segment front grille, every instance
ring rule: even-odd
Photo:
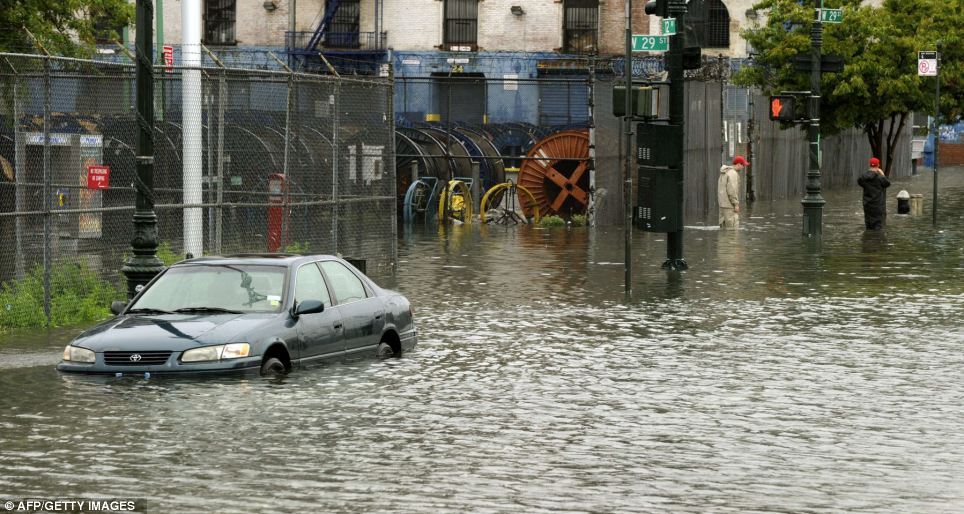
[[[105,364],[117,366],[147,366],[162,365],[166,363],[172,352],[170,351],[143,351],[139,352],[125,351],[106,351],[104,355]]]

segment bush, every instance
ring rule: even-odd
[[[587,224],[587,216],[578,214],[573,214],[570,220],[572,225],[577,227],[586,226]]]
[[[106,318],[110,316],[109,306],[112,301],[125,298],[125,293],[109,282],[99,279],[86,263],[76,263],[61,261],[53,265],[50,274],[51,312],[50,325],[55,326],[69,326]],[[19,280],[13,280],[0,284],[0,329],[23,328],[39,328],[47,325],[44,309],[43,265],[37,265],[29,274]]]
[[[566,221],[562,218],[555,215],[545,216],[540,218],[539,225],[541,227],[551,227],[566,226]]]
[[[305,241],[306,242],[295,242],[289,243],[282,249],[283,253],[288,253],[305,255],[309,255],[309,242]]]

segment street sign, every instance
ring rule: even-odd
[[[653,35],[632,35],[632,52],[665,52],[669,50],[669,37],[664,35],[655,36]]]
[[[87,183],[87,189],[105,189],[109,187],[109,173],[110,171],[108,166],[88,166]]]
[[[675,18],[667,18],[662,20],[661,25],[662,31],[662,35],[668,36],[677,34],[677,27]]]
[[[937,76],[938,72],[938,55],[936,51],[920,51],[918,55],[918,76]]]
[[[842,23],[843,19],[843,13],[842,9],[820,9],[820,18],[822,22],[827,23]]]

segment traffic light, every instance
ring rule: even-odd
[[[770,120],[788,122],[796,121],[795,108],[795,97],[788,95],[778,95],[769,97],[769,116]]]
[[[647,15],[653,15],[664,18],[669,18],[669,12],[668,8],[669,0],[655,0],[647,3],[644,8]]]

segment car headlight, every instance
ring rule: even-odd
[[[95,353],[88,349],[71,345],[67,345],[64,350],[63,355],[63,360],[67,361],[85,363],[95,363]]]
[[[247,357],[250,351],[250,347],[248,343],[234,343],[225,345],[221,357],[223,359],[229,359]]]
[[[185,351],[181,357],[181,362],[200,362],[239,358],[248,356],[250,351],[250,347],[248,343],[233,343],[231,344],[203,347]]]

